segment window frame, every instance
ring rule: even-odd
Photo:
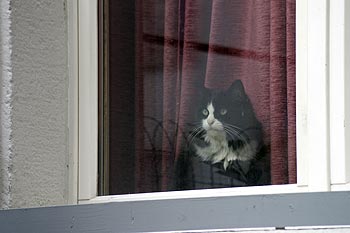
[[[70,24],[69,29],[76,27],[77,36],[70,36],[70,44],[76,48],[76,57],[69,64],[77,69],[71,73],[71,107],[70,112],[72,116],[71,125],[74,130],[70,133],[73,140],[71,166],[71,175],[74,181],[70,183],[71,199],[81,203],[90,203],[116,201],[130,201],[191,198],[198,197],[216,197],[242,195],[323,191],[350,190],[350,142],[349,116],[350,112],[350,91],[346,91],[345,87],[350,81],[350,56],[344,51],[349,51],[350,41],[350,3],[345,0],[332,1],[328,0],[296,0],[296,109],[297,119],[296,123],[297,131],[297,184],[203,190],[198,190],[107,196],[97,196],[98,134],[98,34],[97,0],[69,0],[73,12],[69,18]]]

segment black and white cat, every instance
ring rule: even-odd
[[[190,189],[224,187],[269,184],[269,168],[266,159],[266,152],[262,137],[262,128],[261,124],[257,119],[251,103],[245,91],[241,81],[237,79],[227,91],[217,91],[205,89],[201,92],[201,97],[198,105],[196,126],[189,132],[188,141],[188,146],[181,154],[176,167],[175,183],[176,189]]]

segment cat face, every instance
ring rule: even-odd
[[[202,124],[203,129],[207,130],[205,131],[215,130],[219,131],[223,131],[224,129],[223,123],[218,119],[218,114],[223,115],[224,115],[227,113],[227,109],[224,108],[220,109],[215,109],[212,102],[211,102],[209,103],[208,103],[207,107],[202,109],[201,114],[203,115]]]
[[[197,115],[201,122],[203,130],[207,132],[225,132],[229,138],[233,139],[245,136],[245,140],[251,136],[253,137],[257,128],[260,130],[260,125],[255,116],[253,108],[244,90],[242,83],[238,80],[232,84],[232,85],[227,91],[215,91],[205,90],[203,93],[199,109]]]

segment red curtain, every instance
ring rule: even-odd
[[[183,130],[191,117],[190,113],[194,102],[198,96],[198,86],[226,89],[237,78],[242,81],[256,113],[263,126],[265,144],[269,145],[272,184],[296,183],[295,108],[295,0],[215,0],[211,1],[195,0],[136,0],[136,66],[135,95],[136,110],[135,143],[135,178],[136,192],[160,191],[168,189],[175,162],[184,138]]]

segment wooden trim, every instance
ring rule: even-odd
[[[349,1],[343,0],[339,0],[335,1],[330,1],[330,56],[330,84],[330,132],[331,166],[331,180],[332,184],[342,184],[350,182],[350,153],[349,149],[350,135],[349,122],[350,106],[350,94],[349,90],[350,80],[349,46],[350,38],[350,6]]]
[[[297,146],[297,184],[301,186],[306,186],[308,183],[308,154],[306,150],[308,145],[307,137],[308,135],[307,129],[308,123],[308,102],[306,101],[307,97],[308,89],[308,57],[307,53],[308,45],[308,6],[307,1],[303,0],[297,0],[296,3],[296,124],[297,130],[296,134]]]
[[[98,146],[99,154],[98,164],[99,169],[98,174],[99,174],[98,187],[98,195],[109,195],[109,15],[109,9],[108,0],[102,0],[98,2],[99,4],[99,13],[98,17],[99,23],[99,75],[99,92],[98,96],[99,100],[99,132],[98,130],[99,138]]]
[[[97,196],[97,188],[98,144],[98,86],[98,45],[97,4],[97,0],[78,0],[79,20],[79,200],[84,200],[93,198]]]
[[[68,118],[69,138],[68,145],[69,143],[68,180],[68,204],[78,204],[77,196],[78,198],[78,159],[79,151],[78,144],[79,140],[78,129],[78,84],[78,17],[78,6],[76,0],[69,0],[67,1],[68,38],[68,54],[69,80],[68,103],[69,110],[68,111]]]
[[[307,13],[308,36],[307,43],[307,97],[303,100],[307,105],[307,119],[306,140],[307,146],[304,152],[308,154],[308,186],[310,191],[330,191],[330,155],[329,122],[329,42],[328,38],[329,32],[329,0],[308,0]]]

